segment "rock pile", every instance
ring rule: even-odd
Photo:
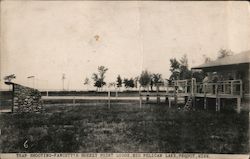
[[[38,90],[20,85],[18,84],[13,84],[13,112],[40,112],[42,111],[42,107],[41,94]]]

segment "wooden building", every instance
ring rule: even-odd
[[[202,70],[207,76],[207,82],[196,83],[196,97],[200,96],[205,98],[209,97],[212,98],[216,98],[216,110],[219,110],[221,105],[221,99],[227,100],[228,99],[237,99],[237,111],[240,112],[241,106],[242,101],[249,105],[249,82],[250,72],[249,68],[250,64],[250,51],[244,51],[244,52],[219,59],[203,64],[199,66],[193,67],[192,70]],[[206,105],[206,103],[203,104]]]
[[[192,68],[194,70],[200,69],[204,71],[208,76],[209,81],[212,82],[214,77],[216,76],[218,78],[218,82],[227,82],[225,83],[232,82],[237,82],[242,83],[242,97],[247,98],[249,98],[249,82],[250,72],[249,68],[250,64],[250,51],[246,51],[241,53],[215,60]],[[241,91],[238,89],[236,90],[231,90],[233,94],[237,93],[233,91]],[[228,94],[227,92],[223,92],[223,93]]]
[[[195,78],[183,80],[177,80],[174,85],[166,85],[166,93],[162,93],[157,92],[152,94],[148,93],[140,93],[140,96],[147,96],[147,100],[151,96],[155,96],[159,99],[161,96],[169,97],[175,97],[175,103],[177,103],[176,99],[179,97],[184,97],[186,101],[184,108],[196,107],[197,100],[202,101],[205,110],[209,107],[209,101],[215,101],[216,111],[220,111],[221,106],[225,106],[225,102],[232,100],[236,101],[236,109],[239,113],[241,110],[242,101],[249,105],[249,82],[250,72],[249,68],[250,64],[250,51],[246,51],[241,53],[229,56],[206,63],[192,68],[193,71],[197,71],[202,70],[206,75],[205,79],[201,82],[197,82]]]

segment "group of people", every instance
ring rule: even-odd
[[[228,79],[225,79],[225,77],[221,75],[218,75],[215,71],[211,77],[212,77],[212,80],[210,80],[210,77],[209,79],[208,74],[205,74],[205,76],[202,82],[203,83],[202,92],[204,93],[211,92],[207,89],[211,89],[211,88],[208,88],[208,83],[212,83],[212,91],[214,95],[215,94],[217,90],[216,89],[216,84],[221,81],[228,80],[233,80],[233,78],[229,73],[228,77],[227,75]],[[221,85],[221,87],[224,87],[222,85]],[[222,88],[220,88],[222,89],[224,88]],[[218,87],[217,88],[218,90]]]

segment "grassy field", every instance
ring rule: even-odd
[[[143,109],[139,109],[139,106],[131,105],[112,105],[110,110],[106,105],[100,105],[96,106],[61,106],[47,107],[45,113],[41,114],[0,114],[1,140],[0,138],[1,152],[187,152],[220,153],[248,153],[249,148],[248,145],[248,112],[243,112],[240,114],[230,111],[218,113],[211,111],[203,111],[187,112],[173,108],[169,108],[164,105],[158,105],[150,104],[144,105]],[[26,140],[26,148],[23,146]]]

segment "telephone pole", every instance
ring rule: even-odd
[[[66,78],[65,73],[63,73],[62,76],[62,90],[66,90],[64,88],[64,81]]]

